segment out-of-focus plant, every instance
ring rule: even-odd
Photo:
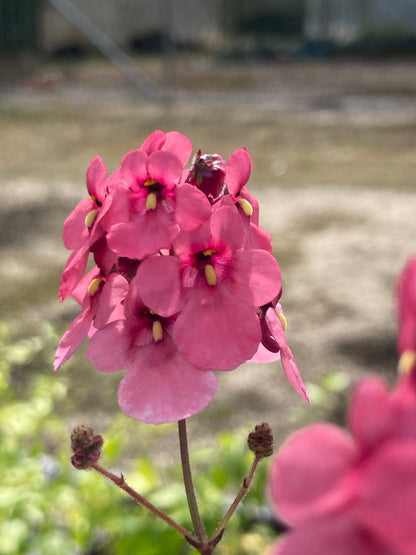
[[[70,463],[69,426],[57,413],[56,406],[62,402],[68,391],[65,379],[33,368],[33,362],[46,361],[56,341],[56,333],[50,326],[43,327],[39,335],[23,340],[11,341],[7,328],[0,325],[0,555],[127,555],[138,552],[148,555],[189,553],[190,549],[178,534],[128,498],[110,483],[94,472],[77,472]],[[239,486],[252,457],[240,435],[224,432],[219,437],[215,448],[202,447],[192,452],[192,460],[201,470],[194,479],[208,531],[213,531],[227,508],[232,495]],[[267,464],[258,468],[257,480],[247,495],[245,501],[227,527],[227,547],[217,551],[226,555],[256,555],[264,552],[275,535],[267,520],[265,489]],[[148,451],[145,455],[132,456],[127,475],[129,483],[145,494],[148,498],[187,526],[191,526],[185,497],[179,482],[180,464],[167,464],[161,478]],[[105,433],[106,437],[102,457],[107,466],[115,468],[126,447],[133,426],[136,432],[138,423],[119,413]],[[144,444],[152,433],[165,434],[173,425],[153,427],[139,424]],[[32,374],[17,394],[21,380],[21,368]]]

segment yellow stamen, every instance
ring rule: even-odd
[[[207,249],[203,251],[202,250],[202,254],[205,256],[210,256],[216,253],[217,252],[213,249]]]
[[[90,195],[91,200],[94,202],[98,201],[97,200],[97,199],[94,195]]]
[[[148,187],[154,185],[158,183],[157,181],[151,178],[147,179],[143,184],[143,186]]]
[[[85,225],[89,228],[92,226],[99,212],[99,210],[95,209],[93,210],[92,210],[86,215],[85,220]]]
[[[154,192],[150,192],[147,197],[146,202],[146,209],[149,210],[155,210],[157,206],[157,197],[155,193]]]
[[[161,323],[158,319],[153,322],[152,331],[155,344],[163,339],[163,328]]]
[[[398,373],[404,375],[408,374],[411,370],[416,364],[416,351],[410,350],[406,350],[401,354],[398,364]]]
[[[281,312],[277,312],[276,310],[276,313],[282,325],[284,331],[286,329],[287,325],[287,320],[283,313]]]
[[[101,278],[94,278],[90,283],[87,289],[88,293],[90,296],[94,296],[99,289],[101,284],[103,281],[103,279]]]
[[[242,198],[238,200],[238,202],[243,211],[247,216],[251,216],[253,213],[253,208],[251,204],[248,200]]]
[[[215,270],[213,266],[209,264],[208,263],[205,267],[205,275],[207,283],[210,286],[215,286],[217,282]]]

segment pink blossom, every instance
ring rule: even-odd
[[[83,278],[74,291],[74,297],[81,303],[82,311],[73,321],[60,340],[55,356],[54,369],[56,370],[66,362],[80,346],[88,335],[93,334],[96,328],[102,327],[113,318],[120,317],[123,311],[122,305],[128,288],[127,281],[121,275],[114,273],[110,274],[108,279],[103,276],[98,268],[94,268]]]
[[[164,317],[149,309],[143,302],[139,293],[140,278],[136,276],[131,282],[125,309],[126,318],[111,323],[97,331],[91,339],[86,356],[98,370],[107,372],[127,368],[127,372],[120,384],[118,396],[121,409],[128,415],[143,421],[156,424],[176,421],[190,416],[201,410],[211,401],[216,389],[216,378],[214,372],[200,369],[183,358],[172,339],[172,326],[175,318]]]
[[[101,225],[111,205],[112,198],[109,194],[110,189],[118,182],[114,175],[107,179],[107,171],[101,157],[95,157],[89,164],[86,175],[89,198],[82,200],[66,219],[63,231],[63,239],[65,246],[74,251],[69,258],[62,275],[59,295],[61,301],[71,294],[80,281],[86,269],[90,248],[106,233]]]
[[[414,517],[416,513],[416,367],[410,374],[400,378],[391,393],[379,377],[366,377],[355,390],[348,410],[348,431],[331,424],[320,423],[309,426],[292,435],[278,453],[273,463],[270,476],[271,493],[276,513],[293,527],[273,551],[273,555],[293,555],[305,552],[312,555],[414,555],[416,551],[416,529]]]
[[[114,201],[119,205],[125,206],[119,222],[111,226],[107,237],[109,248],[120,256],[138,259],[157,252],[161,249],[170,247],[173,237],[179,233],[179,227],[175,222],[174,218],[176,186],[181,176],[182,166],[178,158],[170,152],[156,150],[149,155],[141,150],[136,150],[128,153],[124,158],[120,167],[120,178],[126,186],[119,188],[115,194]]]
[[[235,207],[218,205],[212,212],[211,217],[197,233],[181,233],[173,242],[176,257],[158,257],[149,259],[139,270],[142,294],[147,305],[157,313],[164,313],[172,299],[177,299],[175,305],[180,311],[173,326],[173,338],[179,350],[187,360],[201,368],[223,370],[230,370],[253,356],[261,340],[260,323],[258,317],[258,307],[273,298],[280,289],[280,271],[276,261],[268,252],[251,249],[245,251],[243,225]],[[164,287],[158,287],[154,275],[164,273]]]

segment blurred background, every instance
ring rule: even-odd
[[[415,253],[416,221],[416,3],[412,0],[258,0],[254,3],[244,0],[0,0],[0,398],[0,555],[187,553],[191,550],[99,477],[73,470],[69,462],[69,432],[74,425],[83,423],[106,435],[104,458],[108,466],[124,472],[128,481],[186,522],[174,426],[147,426],[121,415],[115,395],[120,375],[103,375],[91,368],[81,351],[55,375],[52,370],[53,353],[62,333],[79,311],[69,299],[60,305],[57,296],[60,274],[68,256],[61,240],[63,221],[86,193],[85,172],[91,158],[100,155],[111,173],[127,151],[137,148],[154,129],[177,130],[189,136],[196,150],[228,156],[236,149],[246,145],[255,165],[248,189],[260,200],[261,223],[272,235],[275,255],[283,271],[283,305],[288,321],[287,336],[313,402],[310,407],[290,388],[278,363],[265,366],[249,364],[219,377],[219,390],[211,406],[189,421],[193,459],[203,474],[199,484],[208,526],[214,528],[250,463],[244,443],[250,426],[268,420],[274,429],[276,445],[305,422],[324,418],[340,421],[349,387],[366,372],[377,372],[392,380],[396,367],[394,283],[407,257]],[[264,489],[268,464],[218,553],[263,554],[277,533]]]

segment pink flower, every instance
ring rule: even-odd
[[[60,340],[55,356],[54,369],[56,370],[69,359],[80,346],[88,335],[93,334],[96,329],[105,325],[114,318],[119,318],[123,311],[123,304],[128,288],[128,284],[125,278],[115,273],[110,274],[108,279],[103,276],[98,268],[94,268],[84,277],[73,293],[74,298],[82,305],[82,311],[73,321]]]
[[[202,193],[189,185],[178,186],[182,178],[183,166],[189,158],[191,146],[189,139],[176,132],[166,133],[157,130],[144,142],[141,148],[130,152],[122,159],[118,177],[123,184],[115,193],[114,202],[118,209],[118,221],[112,221],[112,225],[108,229],[108,245],[117,255],[134,259],[142,259],[163,249],[169,249],[174,238],[182,227],[186,229],[195,229],[209,216],[209,203]]]
[[[203,409],[211,400],[215,392],[217,383],[214,372],[200,369],[185,360],[177,349],[172,337],[172,327],[175,317],[164,317],[150,310],[143,302],[139,293],[140,277],[136,276],[131,282],[125,309],[126,318],[111,323],[97,331],[91,339],[87,353],[87,357],[98,370],[107,372],[127,368],[127,372],[120,384],[118,396],[120,406],[126,414],[140,420],[156,424],[176,421],[190,416]]]
[[[301,553],[312,555],[414,555],[416,551],[416,425],[416,367],[412,373],[400,379],[391,393],[379,377],[368,377],[357,387],[351,399],[348,414],[348,432],[332,424],[321,423],[309,426],[292,435],[277,455],[271,468],[270,483],[272,497],[277,514],[293,527],[272,551],[273,555],[293,555]]]
[[[416,359],[416,257],[412,257],[407,262],[398,280],[397,285],[398,322],[399,326],[398,335],[398,351],[401,358],[398,367],[405,371],[409,365]]]
[[[176,258],[163,256],[149,259],[139,269],[141,291],[145,302],[155,312],[163,314],[170,303],[176,298],[175,309],[181,309],[173,326],[173,339],[184,358],[196,366],[207,369],[231,370],[254,355],[261,340],[261,332],[258,314],[258,307],[272,299],[281,288],[280,271],[276,261],[268,252],[253,249],[245,250],[243,224],[234,206],[223,206],[217,203],[212,212],[211,217],[199,231],[191,233],[182,232],[173,242]],[[164,275],[164,286],[159,288],[155,275]]]
[[[82,200],[66,219],[63,231],[63,239],[65,246],[74,251],[69,258],[62,275],[59,295],[61,302],[76,288],[84,273],[87,265],[90,250],[105,234],[102,222],[111,206],[112,197],[109,193],[111,189],[117,185],[117,173],[106,179],[107,171],[101,157],[95,157],[89,164],[86,175],[89,198]]]
[[[111,226],[107,237],[109,248],[118,255],[135,259],[140,259],[157,252],[161,249],[170,248],[173,237],[179,233],[179,228],[174,218],[176,187],[182,172],[182,166],[178,158],[170,152],[162,151],[155,151],[148,155],[139,149],[128,153],[123,159],[120,169],[120,178],[125,185],[117,190],[113,201],[124,207],[119,222]]]

